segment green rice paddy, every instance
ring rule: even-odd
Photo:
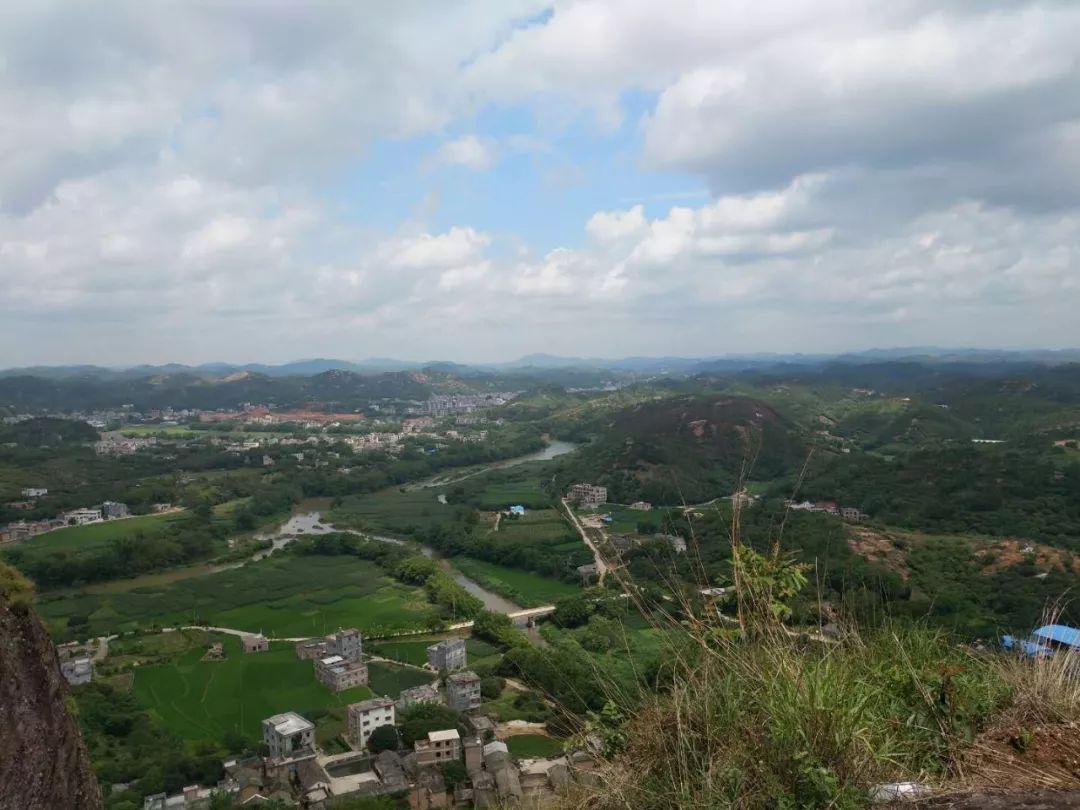
[[[267,653],[244,654],[236,637],[223,637],[227,659],[219,662],[205,662],[200,660],[205,651],[201,648],[191,650],[172,663],[137,668],[133,688],[138,699],[172,731],[187,740],[219,739],[226,731],[237,730],[252,740],[260,737],[262,720],[276,713],[292,710],[315,721],[331,709],[371,697],[372,691],[366,687],[359,687],[336,694],[315,679],[312,662],[297,659],[291,644],[273,644]]]
[[[375,563],[349,557],[275,555],[270,558],[238,568],[166,584],[116,592],[76,592],[42,598],[37,607],[55,635],[65,636],[67,619],[74,615],[87,617],[87,624],[78,629],[81,637],[155,626],[208,625],[258,632],[281,638],[317,636],[344,627],[356,626],[367,636],[427,627],[434,613],[421,589],[403,585],[387,577]]]

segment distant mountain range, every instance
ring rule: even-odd
[[[1080,349],[1048,350],[1011,350],[929,347],[901,347],[835,354],[761,353],[698,357],[659,356],[653,357],[634,356],[621,358],[570,357],[541,353],[530,354],[512,362],[464,364],[448,361],[411,361],[380,357],[354,361],[338,359],[314,358],[279,364],[213,362],[197,365],[171,364],[110,367],[90,365],[33,366],[0,370],[0,377],[29,376],[47,379],[136,379],[146,377],[184,375],[212,379],[245,372],[271,377],[314,376],[334,369],[362,374],[376,374],[394,371],[435,371],[464,377],[494,372],[526,372],[531,369],[569,369],[619,372],[632,375],[689,375],[701,373],[722,373],[781,366],[815,367],[835,363],[859,364],[904,361],[928,364],[973,363],[1026,363],[1052,365],[1080,362]]]

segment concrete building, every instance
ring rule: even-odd
[[[652,503],[643,501],[638,501],[631,504],[629,508],[633,510],[644,511],[650,511],[652,508]]]
[[[466,641],[460,638],[443,640],[427,648],[428,663],[434,670],[451,672],[464,669],[467,665]]]
[[[467,772],[471,774],[481,769],[483,765],[483,743],[479,737],[474,736],[463,740],[463,748],[464,762]]]
[[[422,767],[432,765],[440,765],[445,762],[461,759],[462,743],[458,729],[448,729],[429,732],[426,740],[417,740],[414,745],[414,750],[417,766]]]
[[[362,637],[359,631],[354,628],[340,630],[327,638],[329,654],[340,656],[347,661],[356,662],[361,660],[362,650]]]
[[[360,748],[365,747],[373,731],[380,726],[395,724],[395,704],[392,698],[384,697],[378,697],[349,705],[347,710],[348,720],[348,737],[355,747]]]
[[[263,741],[269,749],[269,758],[280,761],[314,754],[315,728],[313,724],[295,712],[285,712],[266,719],[262,722]]]
[[[484,762],[486,771],[493,776],[498,801],[504,806],[519,806],[523,795],[518,772],[505,742],[495,741],[483,747]]]
[[[607,502],[607,487],[594,485],[586,483],[578,483],[571,486],[568,495],[569,500],[583,507],[595,507]]]
[[[316,678],[335,692],[339,692],[352,687],[368,684],[368,673],[366,665],[361,661],[349,661],[338,655],[333,655],[315,661]]]
[[[125,518],[130,516],[130,511],[127,505],[119,502],[105,501],[102,505],[101,511],[104,518],[109,519]]]
[[[153,794],[145,797],[143,806],[143,810],[198,810],[209,807],[211,799],[215,793],[219,792],[219,788],[203,787],[197,784],[184,787],[182,793],[171,795],[164,793]]]
[[[401,711],[419,703],[444,703],[443,698],[437,688],[429,684],[423,684],[418,686],[407,689],[401,691],[397,703],[397,710]]]
[[[315,660],[333,656],[337,656],[348,662],[359,662],[362,657],[362,637],[359,631],[354,628],[340,630],[322,638],[315,638],[296,642],[294,649],[298,658],[302,660]]]
[[[294,646],[295,653],[300,660],[314,660],[326,656],[326,641],[323,639],[309,639],[302,641],[296,642]]]
[[[83,508],[70,511],[62,514],[63,521],[68,524],[81,525],[102,520],[102,511],[98,509]]]
[[[472,671],[465,671],[450,675],[447,679],[447,704],[450,708],[460,711],[469,711],[477,708],[481,705],[480,677]]]
[[[80,657],[61,662],[61,672],[63,676],[68,682],[72,686],[89,683],[93,680],[94,672],[93,663],[91,657]]]
[[[28,488],[24,488],[21,492],[23,497],[28,498],[37,498],[46,496],[48,493],[48,488],[37,488],[32,487]]]
[[[268,651],[269,647],[268,639],[263,634],[246,634],[240,637],[244,653],[255,653]]]

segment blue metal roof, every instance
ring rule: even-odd
[[[1054,650],[1048,647],[1036,643],[1029,640],[1016,639],[1010,635],[1004,635],[1001,639],[1002,647],[1009,651],[1017,650],[1027,656],[1033,658],[1053,657]]]
[[[1060,625],[1046,625],[1035,630],[1032,634],[1033,637],[1043,642],[1053,642],[1072,647],[1076,649],[1080,649],[1080,630],[1068,626]]]

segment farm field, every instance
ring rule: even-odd
[[[609,533],[624,534],[637,534],[637,522],[643,522],[659,524],[659,517],[655,510],[649,511],[632,510],[628,506],[613,504],[603,504],[596,510],[586,510],[581,514],[606,514],[612,516],[613,522],[604,526]]]
[[[369,681],[369,688],[376,695],[388,696],[396,699],[402,690],[424,684],[431,684],[436,677],[435,673],[423,672],[411,668],[377,662],[368,663]]]
[[[544,470],[544,462],[536,462],[509,469],[496,470],[463,485],[469,499],[475,502],[480,509],[489,510],[501,510],[515,504],[525,505],[527,509],[543,509],[550,505],[550,497],[543,491],[542,484],[551,473]]]
[[[183,518],[183,512],[145,515],[57,529],[31,538],[18,544],[17,548],[27,557],[59,551],[73,551],[82,553],[104,547],[116,538],[133,537],[139,534],[148,535],[158,534],[169,528],[171,524]]]
[[[66,626],[73,615],[87,622],[75,622],[81,637],[156,625],[205,624],[264,633],[282,638],[321,635],[341,627],[355,626],[368,635],[425,627],[434,612],[421,589],[404,586],[390,579],[375,564],[354,558],[280,555],[230,570],[153,587],[143,587],[121,592],[78,592],[42,598],[37,607],[55,636],[71,637]]]
[[[371,689],[359,687],[336,694],[315,680],[311,662],[297,659],[290,644],[272,644],[269,652],[249,655],[242,654],[239,640],[233,637],[223,637],[228,660],[220,662],[202,662],[203,648],[190,650],[172,663],[141,667],[135,671],[134,690],[139,701],[162,720],[170,730],[187,740],[219,739],[228,730],[237,730],[253,741],[260,736],[262,720],[276,713],[292,710],[312,719],[322,716],[328,709],[344,706],[371,696]]]
[[[365,647],[366,651],[378,656],[419,666],[427,664],[427,647],[447,637],[446,635],[433,635],[417,638],[411,638],[407,640],[389,640],[381,642],[373,642]],[[470,637],[465,640],[469,667],[484,659],[499,656],[499,650],[483,640]]]
[[[562,741],[548,736],[536,734],[523,734],[509,737],[505,740],[509,752],[519,758],[545,758],[561,753],[563,748]]]
[[[525,515],[518,517],[503,516],[500,521],[498,531],[491,533],[492,537],[499,540],[526,543],[545,543],[556,540],[561,541],[575,538],[575,533],[559,512],[553,509],[545,509],[533,511],[526,511]]]
[[[437,498],[439,492],[435,489],[419,489],[411,490],[387,489],[371,494],[346,497],[341,504],[326,515],[327,522],[357,529],[407,536],[418,530],[427,528],[443,520],[452,520],[456,511],[453,506],[440,503]]]
[[[458,557],[453,560],[453,564],[463,573],[480,584],[526,607],[532,607],[548,604],[562,597],[580,593],[580,588],[576,585],[559,581],[531,573],[467,557]]]

